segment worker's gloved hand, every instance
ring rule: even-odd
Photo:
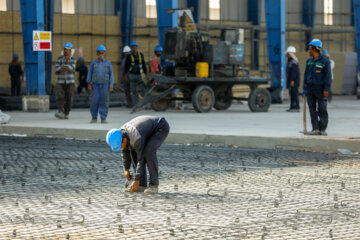
[[[124,170],[124,174],[126,179],[130,181],[132,177],[130,174],[130,171],[128,170]]]
[[[92,90],[92,84],[90,83],[88,83],[88,91],[91,92]]]
[[[329,96],[329,92],[327,91],[325,91],[323,92],[324,98],[328,98]]]
[[[307,93],[308,92],[304,89],[303,88],[302,93],[303,95]]]
[[[139,189],[139,182],[141,181],[138,180],[136,180],[132,183],[131,188],[131,192],[137,192]]]

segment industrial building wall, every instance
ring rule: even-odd
[[[72,42],[76,49],[75,57],[79,56],[79,50],[82,51],[82,55],[85,59],[87,64],[96,57],[96,47],[100,44],[104,44],[108,49],[106,57],[112,62],[114,68],[115,82],[119,83],[121,80],[119,76],[122,48],[120,26],[120,16],[115,16],[113,0],[75,0],[75,12],[80,14],[55,14],[54,19],[53,48],[54,63],[61,52],[64,43],[68,41]],[[0,12],[0,44],[2,48],[0,59],[0,88],[10,87],[10,78],[8,74],[8,64],[11,60],[11,55],[16,52],[20,55],[20,62],[23,63],[23,53],[20,12],[20,0],[7,1],[8,12]],[[347,7],[337,8],[336,12],[345,14],[334,14],[334,22],[346,22],[348,26],[326,26],[319,24],[315,25],[317,29],[321,28],[336,31],[340,33],[315,33],[314,36],[323,40],[325,49],[329,49],[331,53],[354,52],[355,47],[354,34],[354,29],[351,25],[351,15],[348,8],[351,4],[351,0],[333,0],[337,4],[341,2],[341,6]],[[153,49],[158,44],[156,23],[156,19],[145,18],[146,12],[145,0],[136,0],[136,13],[134,35],[134,39],[140,43],[140,51],[143,52],[148,62],[153,55]],[[247,0],[221,0],[221,17],[229,19],[218,21],[208,20],[208,0],[201,0],[201,24],[230,25],[239,27],[251,25],[247,20]],[[304,28],[301,23],[302,15],[302,0],[287,0],[287,27]],[[305,52],[306,41],[304,31],[287,31],[286,36],[287,45],[293,45],[301,52]],[[260,36],[259,61],[261,70],[267,70],[267,45],[266,32],[262,32]],[[252,37],[251,30],[245,30],[245,61],[246,67],[250,68],[252,56],[251,57]],[[220,30],[210,30],[211,35],[216,39],[220,36]],[[56,0],[56,12],[61,12],[61,0]],[[186,7],[186,0],[179,0],[179,7]],[[232,6],[231,2],[239,7],[239,11],[229,10]],[[52,83],[56,83],[56,77],[53,73]],[[317,6],[318,12],[322,6]],[[266,26],[263,21],[262,26]]]

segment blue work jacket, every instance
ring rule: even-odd
[[[331,87],[332,75],[331,71],[330,62],[327,58],[320,54],[318,58],[315,61],[312,57],[308,59],[306,63],[306,67],[304,75],[304,84],[303,89],[307,90],[312,88],[314,89],[318,89],[322,91],[330,91]]]
[[[104,58],[102,63],[97,59],[96,59],[91,62],[87,77],[87,81],[88,83],[99,84],[109,84],[110,87],[113,87],[114,81],[114,77],[111,62],[105,59]]]

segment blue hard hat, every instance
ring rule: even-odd
[[[110,130],[109,130],[106,136],[106,141],[108,145],[109,145],[113,152],[114,151],[119,151],[121,148],[122,138],[122,133],[120,129],[112,129]]]
[[[84,58],[82,57],[77,60],[79,61],[84,61]]]
[[[72,49],[73,47],[73,45],[69,42],[68,42],[64,44],[64,48],[68,49]]]
[[[323,50],[323,55],[328,55],[329,54],[327,50]]]
[[[104,45],[100,45],[97,47],[97,51],[106,51],[106,47]]]
[[[163,51],[163,48],[159,45],[157,45],[154,50],[155,52],[159,51]]]
[[[315,46],[315,47],[322,48],[322,44],[321,40],[317,39],[313,39],[308,45]]]
[[[18,54],[14,53],[16,54],[13,54],[13,58],[19,58]]]
[[[136,41],[132,41],[134,42],[131,42],[130,46],[133,47],[134,46],[138,46],[138,43]]]

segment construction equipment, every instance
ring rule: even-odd
[[[139,111],[149,103],[154,111],[165,111],[170,107],[171,101],[180,100],[187,102],[191,102],[195,110],[200,113],[209,112],[213,107],[218,110],[227,110],[231,105],[233,100],[247,100],[250,110],[254,112],[263,112],[268,111],[271,103],[271,96],[268,90],[263,88],[259,88],[259,85],[267,84],[273,79],[263,77],[264,72],[260,72],[260,77],[255,77],[251,75],[251,71],[245,69],[243,64],[244,58],[244,29],[222,29],[220,40],[213,44],[209,33],[192,29],[186,32],[186,26],[178,28],[165,29],[165,35],[163,56],[165,61],[164,66],[164,70],[162,75],[154,74],[149,76],[153,81],[153,86],[142,100],[133,108],[133,112]],[[232,89],[235,84],[240,84],[249,86],[251,91],[248,98],[235,98],[232,93]],[[171,93],[174,89],[178,89],[180,93],[175,96]],[[192,13],[188,10],[187,14]]]

